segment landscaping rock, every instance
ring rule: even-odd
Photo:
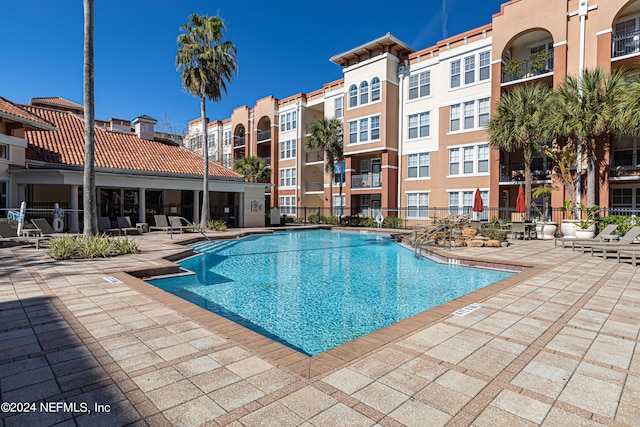
[[[487,247],[499,247],[501,246],[501,242],[498,240],[490,240],[485,243],[486,248]]]
[[[476,236],[477,234],[477,230],[469,228],[467,228],[462,230],[462,234],[466,236]]]
[[[485,243],[484,240],[480,240],[475,239],[467,241],[467,245],[469,247],[480,247],[484,246]]]

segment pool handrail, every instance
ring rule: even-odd
[[[212,241],[202,230],[190,221],[184,217],[177,217],[181,220],[184,220],[187,224],[193,228],[209,241]],[[170,230],[171,240],[173,237],[173,225],[174,224],[170,223]]]

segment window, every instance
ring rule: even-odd
[[[292,130],[297,128],[297,111],[291,111],[293,112],[284,113],[279,117],[281,117],[280,132]]]
[[[430,113],[428,112],[422,113],[409,116],[409,121],[408,138],[410,139],[428,137],[430,134]]]
[[[360,142],[363,142],[368,141],[368,135],[369,137],[368,128],[369,119],[360,119],[359,122],[360,131],[359,132],[360,137],[359,138]]]
[[[224,166],[228,168],[231,168],[231,153],[225,153],[223,157],[224,159]]]
[[[352,108],[352,107],[356,107],[358,103],[358,90],[356,86],[357,85],[351,85],[349,91],[349,107]]]
[[[380,139],[380,116],[373,116],[375,117],[371,117],[371,138],[372,140],[376,140]]]
[[[228,131],[224,131],[224,145],[225,147],[229,147],[231,144],[231,132],[230,130]]]
[[[474,83],[475,79],[475,56],[471,56],[464,58],[465,68],[464,84],[466,85]]]
[[[475,145],[467,146],[460,148],[451,148],[449,154],[449,175],[460,175],[487,174],[489,171],[489,147],[487,143]]]
[[[450,192],[449,195],[449,213],[453,215],[458,214],[459,212],[459,193],[457,192]]]
[[[475,120],[475,101],[469,102],[464,102],[464,128],[465,130],[474,128]]]
[[[459,173],[460,152],[460,148],[452,148],[454,149],[450,149],[449,156],[449,164],[450,162],[449,170],[449,174],[452,175],[458,175]]]
[[[9,146],[6,144],[0,144],[0,159],[7,160],[9,160]]]
[[[453,88],[459,87],[461,83],[460,78],[461,68],[460,70],[461,64],[460,60],[456,60],[451,62],[450,69],[451,67],[450,87]]]
[[[280,187],[292,187],[296,186],[296,168],[285,168],[280,170]]]
[[[428,96],[430,95],[430,71],[426,71],[419,74],[416,74],[409,77],[409,100]]]
[[[380,100],[380,79],[376,77],[372,79],[371,84],[371,102],[378,101]]]
[[[334,184],[338,184],[342,183],[343,184],[345,183],[346,173],[346,162],[344,161],[339,161],[335,163],[334,170]]]
[[[280,212],[282,215],[295,216],[297,215],[297,212],[295,196],[279,196],[280,204]]]
[[[335,118],[342,118],[343,116],[343,98],[342,96],[335,99],[334,102]]]
[[[489,148],[488,144],[478,145],[478,173],[485,173],[489,172]]]
[[[449,212],[452,214],[466,214],[468,215],[473,213],[473,207],[475,195],[475,190],[463,190],[459,191],[456,190],[449,192]],[[488,191],[481,191],[480,193],[485,211],[479,214],[479,219],[488,219]]]
[[[485,98],[478,101],[478,127],[487,127],[489,120],[490,106],[490,102],[489,98]]]
[[[360,85],[360,104],[367,104],[369,101],[369,84],[365,81],[363,81]]]
[[[339,217],[345,215],[346,195],[342,194],[343,195],[334,195],[333,198],[333,215],[337,217]]]
[[[486,80],[490,78],[490,52],[486,51],[479,54],[479,80],[481,81]]]
[[[289,140],[287,141],[282,141],[280,144],[280,159],[286,159],[295,158],[297,154],[297,140]]]
[[[457,105],[452,105],[450,108],[450,129],[452,132],[461,130],[460,129],[460,106],[459,104]]]
[[[357,143],[358,141],[357,134],[357,130],[358,126],[357,125],[357,121],[353,121],[349,122],[349,143]]]
[[[373,117],[355,120],[348,122],[349,128],[349,143],[352,144],[360,142],[366,142],[372,140],[376,140],[380,139],[380,116],[373,116]]]
[[[429,193],[407,193],[407,218],[428,218],[429,214],[428,212],[429,202]]]
[[[484,128],[488,125],[490,109],[490,98],[483,98],[478,100],[465,102],[462,104],[455,104],[450,106],[450,132],[461,131],[460,122],[460,115],[463,114],[462,130],[475,130],[480,128]]]
[[[408,165],[407,178],[424,178],[429,177],[429,153],[420,153],[418,154],[412,154],[408,156]]]

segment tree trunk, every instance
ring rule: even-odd
[[[83,69],[84,81],[84,126],[85,148],[85,160],[83,176],[83,236],[87,238],[98,233],[95,176],[95,131],[94,124],[95,120],[94,93],[94,0],[84,0],[84,65]]]
[[[329,191],[329,201],[330,211],[328,216],[334,215],[333,214],[333,183],[335,174],[331,172],[330,176]]]
[[[527,208],[524,214],[524,220],[530,220],[531,198],[531,192],[532,188],[531,179],[531,161],[530,154],[526,148],[525,149],[523,154],[524,158],[524,164],[525,186],[525,204]]]
[[[590,137],[588,141],[589,147],[586,154],[587,154],[587,207],[593,207],[596,203],[596,175],[595,171],[596,167],[595,148],[595,141]]]
[[[203,142],[203,159],[204,163],[203,172],[203,193],[201,214],[200,223],[200,228],[202,229],[206,228],[210,216],[209,189],[209,169],[208,144],[206,110],[205,97],[200,97],[202,126]]]

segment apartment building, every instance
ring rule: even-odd
[[[334,215],[362,213],[373,217],[379,209],[396,210],[405,219],[426,219],[436,207],[452,213],[471,213],[475,189],[480,189],[485,207],[498,208],[504,217],[514,208],[518,186],[524,182],[522,153],[501,152],[490,147],[486,126],[500,96],[518,85],[537,82],[556,88],[570,75],[578,75],[581,69],[600,67],[606,70],[639,68],[640,53],[640,0],[514,0],[503,4],[489,24],[440,41],[433,46],[416,50],[389,33],[331,58],[343,71],[343,78],[307,94],[299,93],[283,100],[267,97],[257,101],[254,107],[243,106],[235,109],[231,117],[215,125],[232,131],[233,145],[229,158],[233,160],[249,155],[264,157],[272,167],[272,188],[265,190],[268,206],[279,206],[286,215],[300,216],[299,208],[329,207],[332,186]],[[610,147],[600,140],[598,152],[598,204],[603,207],[640,209],[640,178],[639,143],[637,137],[616,137]],[[324,154],[305,150],[304,144],[309,124],[323,115],[343,119],[344,160],[337,163],[333,183],[324,172]],[[533,159],[533,187],[551,183],[552,163],[542,155]],[[551,207],[560,207],[569,196],[563,191],[555,191],[551,200]]]

